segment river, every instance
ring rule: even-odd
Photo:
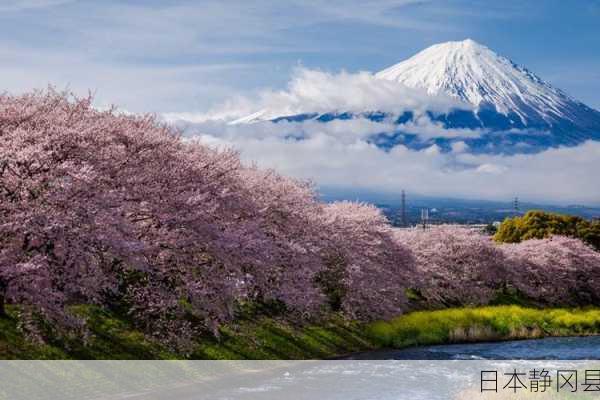
[[[366,359],[383,360],[387,359],[404,360],[508,360],[512,359],[531,360],[569,360],[600,359],[600,336],[590,336],[586,337],[565,337],[499,342],[490,342],[417,347],[399,350],[379,350],[349,355],[346,359],[368,360]]]
[[[0,381],[3,391],[12,395],[6,398],[25,399],[63,399],[100,398],[122,400],[176,399],[181,400],[371,400],[462,400],[485,399],[495,400],[513,398],[516,393],[531,394],[530,398],[562,398],[563,393],[572,394],[572,388],[562,385],[566,382],[565,373],[580,373],[579,378],[569,378],[577,390],[584,392],[587,379],[600,379],[600,349],[600,337],[566,337],[504,342],[430,346],[399,350],[380,350],[353,354],[342,360],[282,361],[137,361],[125,362],[103,361],[82,361],[47,364],[43,362],[4,361],[0,366]],[[550,397],[531,392],[531,375],[534,370],[545,371],[552,384],[546,388]],[[511,382],[516,373],[524,383],[513,391]],[[593,384],[592,388],[598,388],[596,395],[600,394],[600,384]],[[498,391],[482,392],[484,386]]]

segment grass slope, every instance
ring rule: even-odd
[[[410,313],[386,322],[377,322],[367,327],[369,337],[382,347],[402,348],[410,346],[481,341],[492,341],[537,338],[549,336],[570,336],[591,335],[600,334],[600,309],[595,308],[583,309],[538,309],[513,305],[511,306],[495,306],[472,308],[458,308],[433,311],[422,311]]]
[[[366,334],[364,326],[333,316],[316,326],[295,326],[273,317],[262,316],[242,319],[237,323],[222,328],[218,339],[208,335],[197,338],[191,353],[184,356],[176,353],[149,339],[131,326],[127,319],[101,310],[95,307],[81,306],[75,311],[85,318],[92,334],[85,346],[80,340],[71,339],[49,340],[47,344],[33,344],[24,337],[18,328],[15,310],[10,310],[9,317],[0,318],[0,359],[176,359],[181,358],[204,359],[319,359],[355,351],[360,351],[375,348],[375,344]]]
[[[548,336],[587,335],[600,333],[600,309],[539,309],[516,306],[496,306],[492,307],[466,308],[413,312],[389,321],[363,325],[347,321],[337,316],[333,316],[318,325],[298,327],[273,317],[263,316],[245,319],[223,328],[219,340],[209,335],[198,338],[191,353],[185,357],[195,359],[313,359],[333,357],[348,353],[383,347],[401,348],[409,346],[478,341],[521,339]],[[133,328],[126,319],[92,307],[82,306],[77,308],[77,312],[86,318],[92,334],[86,345],[75,339],[50,339],[47,344],[35,344],[25,339],[18,328],[15,310],[10,311],[10,317],[0,318],[0,359],[175,359],[184,357],[149,339]]]

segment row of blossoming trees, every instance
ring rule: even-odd
[[[507,282],[531,298],[548,303],[580,301],[598,303],[600,256],[576,239],[559,238],[531,241],[499,247],[481,235],[451,227],[422,232],[393,230],[379,211],[372,206],[347,202],[320,204],[311,185],[281,176],[275,172],[242,165],[236,152],[210,149],[198,143],[182,140],[177,133],[151,116],[131,116],[93,109],[90,98],[79,99],[51,90],[19,96],[0,95],[0,313],[5,313],[5,304],[16,304],[24,329],[35,335],[37,321],[46,321],[58,332],[85,332],[85,323],[69,312],[71,304],[93,304],[108,308],[126,308],[135,324],[149,334],[171,343],[183,343],[198,331],[217,331],[219,325],[232,319],[241,303],[283,304],[287,315],[298,319],[316,317],[333,309],[360,320],[387,318],[407,309],[406,288],[418,288],[429,306],[485,303]]]
[[[236,306],[243,302],[278,302],[286,305],[289,315],[299,317],[317,315],[333,305],[352,317],[389,316],[401,312],[404,296],[400,289],[409,277],[413,261],[408,251],[393,240],[389,225],[376,207],[345,202],[328,205],[318,202],[310,185],[281,176],[274,172],[243,166],[235,152],[212,150],[197,143],[183,141],[173,130],[150,116],[130,116],[94,109],[89,98],[79,99],[51,90],[19,96],[0,95],[0,312],[4,312],[6,303],[18,304],[25,327],[35,332],[34,320],[42,318],[57,330],[76,332],[86,327],[68,311],[71,304],[96,304],[103,307],[126,306],[136,324],[149,333],[168,341],[189,337],[195,330],[213,330],[233,317]]]
[[[411,249],[415,257],[417,274],[422,279],[416,284],[422,298],[419,306],[436,307],[467,305],[484,305],[503,300],[499,297],[507,291],[532,305],[543,306],[567,306],[600,305],[600,252],[578,239],[561,236],[557,236],[541,239],[532,239],[517,243],[499,245],[487,236],[468,228],[457,226],[441,226],[426,231],[418,230],[400,230],[395,233],[396,241]]]

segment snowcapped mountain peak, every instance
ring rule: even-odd
[[[407,86],[426,90],[430,94],[445,94],[482,108],[492,106],[497,112],[507,115],[514,112],[526,124],[533,122],[551,123],[559,119],[573,120],[571,109],[580,107],[582,104],[573,100],[526,69],[499,55],[485,46],[471,39],[461,41],[454,41],[437,44],[427,48],[406,60],[377,73],[375,77],[399,82]]]
[[[487,47],[479,43],[472,39],[468,38],[461,41],[451,41],[435,44],[424,50],[430,50],[437,49],[437,51],[444,51],[451,52],[449,51],[460,52],[464,52],[466,53],[471,52],[475,52],[483,50],[489,50]]]
[[[367,120],[374,123],[371,128],[377,132],[369,136],[369,142],[387,150],[401,144],[411,149],[423,150],[434,145],[445,151],[452,151],[453,145],[459,142],[473,153],[503,153],[536,152],[551,147],[577,145],[588,140],[600,140],[600,111],[591,108],[569,97],[525,68],[496,53],[489,48],[471,39],[435,44],[410,58],[375,74],[368,73],[331,75],[319,72],[295,81],[291,91],[277,94],[277,99],[261,106],[262,110],[229,123],[234,125],[258,122],[287,123],[286,129],[299,129],[291,137],[304,137],[303,128],[294,128],[306,122],[325,124],[354,119]],[[448,95],[456,100],[449,102]]]

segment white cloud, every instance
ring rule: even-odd
[[[481,136],[487,130],[479,129],[469,129],[449,128],[445,128],[442,123],[433,121],[426,115],[417,115],[414,119],[402,125],[402,131],[418,135],[422,139],[427,139],[443,137],[446,138],[472,138]]]
[[[325,187],[353,188],[380,191],[397,191],[404,189],[427,195],[488,199],[504,199],[518,196],[525,200],[549,202],[579,202],[591,204],[600,204],[600,188],[592,171],[600,169],[600,142],[587,142],[579,146],[551,149],[535,154],[501,155],[471,154],[466,142],[455,139],[476,137],[482,134],[482,130],[448,129],[426,117],[425,111],[432,108],[440,113],[461,105],[446,97],[432,97],[389,81],[378,80],[366,72],[354,74],[343,72],[337,74],[298,68],[285,91],[263,91],[256,98],[238,97],[207,114],[169,114],[167,119],[183,127],[186,134],[196,136],[208,146],[233,147],[240,151],[243,159],[300,178],[309,179]],[[400,127],[403,132],[416,134],[423,141],[436,137],[454,138],[450,152],[444,152],[436,143],[417,152],[399,144],[387,152],[369,141],[373,134],[397,132],[398,128],[393,119],[377,122],[362,118],[335,120],[325,123],[314,120],[272,123],[268,121],[235,124],[227,123],[232,119],[258,111],[262,118],[317,112],[347,111],[360,112],[367,110],[400,113],[406,110],[414,111],[416,118]]]
[[[421,0],[376,0],[366,1],[344,0],[330,0],[325,2],[313,0],[296,0],[295,2],[305,7],[313,8],[314,12],[324,16],[327,20],[348,20],[380,26],[384,26],[396,28],[406,28],[418,31],[445,31],[454,30],[454,26],[450,24],[442,25],[433,22],[423,18],[409,17],[404,11],[405,6],[420,5],[428,2]]]
[[[289,66],[301,58],[320,65],[377,66],[377,62],[395,62],[427,43],[448,39],[447,32],[440,36],[441,20],[446,30],[466,29],[463,13],[504,14],[508,6],[511,17],[530,14],[503,4],[476,8],[438,2],[424,3],[411,0],[357,1],[334,0],[327,2],[298,0],[283,3],[272,0],[218,2],[210,0],[198,4],[186,1],[162,2],[80,2],[73,0],[8,0],[0,4],[5,29],[0,48],[0,70],[3,91],[20,92],[52,83],[84,94],[89,89],[96,92],[98,105],[115,103],[133,111],[171,112],[169,119],[190,121],[188,132],[195,131],[202,141],[213,146],[232,146],[240,150],[243,158],[294,176],[312,179],[323,185],[396,191],[402,188],[425,194],[496,199],[514,197],[553,201],[600,203],[600,189],[594,173],[600,166],[600,144],[591,142],[572,148],[551,149],[539,154],[511,156],[471,155],[465,142],[455,141],[449,154],[434,146],[418,152],[399,145],[387,152],[367,142],[371,134],[394,130],[389,121],[376,122],[358,119],[321,124],[316,122],[242,125],[232,126],[211,119],[234,119],[261,110],[276,115],[315,112],[380,110],[396,112],[424,109],[423,94],[387,81],[375,81],[370,72],[336,74],[299,68],[286,88],[236,97],[208,113],[173,113],[182,110],[203,109],[235,93],[251,93],[262,85],[283,87]],[[444,129],[427,118],[418,118],[402,127],[424,139],[435,137],[467,138],[481,135],[480,131]],[[450,99],[437,97],[435,107],[441,111],[457,105]],[[323,32],[335,37],[322,37]]]
[[[427,156],[433,157],[434,156],[438,156],[441,154],[441,150],[440,147],[434,144],[424,150],[423,149],[423,154]]]
[[[264,86],[282,87],[289,71],[298,60],[331,68],[382,68],[411,55],[426,45],[441,41],[469,36],[482,37],[477,27],[481,21],[489,21],[491,16],[508,16],[512,19],[530,15],[534,6],[501,2],[482,6],[452,2],[413,0],[331,0],[326,2],[315,0],[292,0],[284,2],[274,0],[230,1],[206,0],[199,3],[187,0],[153,1],[2,0],[0,4],[0,51],[11,49],[14,55],[0,58],[0,85],[3,90],[29,90],[50,84],[95,90],[109,102],[116,102],[131,110],[163,112],[205,110],[235,93],[251,93]],[[584,68],[579,68],[573,73],[572,64],[578,60],[571,58],[561,63],[560,54],[548,63],[541,62],[538,54],[534,57],[542,65],[562,66],[569,63],[569,73],[558,74],[566,80]],[[580,85],[575,94],[586,93],[589,101],[595,102],[593,80],[588,80],[586,88]],[[223,68],[219,74],[206,72],[205,66],[255,65],[247,68]],[[590,59],[580,64],[593,72]],[[489,44],[504,43],[492,35]],[[201,70],[194,75],[192,69]]]
[[[451,148],[453,153],[462,153],[468,151],[469,147],[465,142],[462,141],[459,141],[451,143]]]
[[[0,79],[2,90],[12,93],[20,93],[53,85],[60,89],[68,88],[79,95],[85,95],[90,91],[95,94],[95,103],[99,106],[114,104],[135,112],[162,112],[189,108],[191,104],[200,107],[206,107],[205,99],[228,98],[233,90],[226,80],[231,75],[254,69],[256,65],[242,63],[191,65],[121,65],[91,59],[88,54],[83,53],[73,54],[67,51],[58,51],[42,49],[28,50],[3,45],[0,49]],[[209,82],[199,87],[193,83],[199,78]]]
[[[103,103],[116,103],[130,110],[158,112],[205,109],[237,93],[249,93],[266,84],[279,87],[296,61],[308,54],[330,54],[337,46],[305,38],[299,31],[306,27],[330,23],[348,23],[360,19],[374,25],[387,25],[392,19],[401,25],[418,29],[420,23],[417,17],[396,18],[389,15],[390,9],[414,2],[414,0],[388,0],[366,4],[357,0],[350,0],[339,3],[344,12],[331,4],[300,0],[285,2],[270,0],[245,1],[237,0],[228,1],[208,0],[199,3],[185,0],[133,2],[110,0],[99,2],[83,2],[75,0],[2,0],[0,4],[0,16],[4,35],[0,35],[0,88],[14,92],[23,92],[52,84],[61,87],[68,86],[80,92],[97,89]],[[221,67],[220,73],[207,71]],[[227,65],[244,66],[228,69]]]
[[[201,141],[211,146],[233,147],[240,151],[243,159],[300,178],[311,180],[322,186],[396,192],[402,189],[427,195],[503,200],[517,196],[525,200],[549,202],[579,202],[591,204],[600,204],[600,189],[592,171],[600,169],[600,142],[587,142],[579,146],[550,149],[536,154],[499,155],[470,153],[468,145],[461,138],[479,137],[484,130],[448,129],[428,117],[426,111],[445,112],[455,107],[469,107],[446,97],[433,97],[392,82],[377,79],[367,72],[353,74],[345,72],[336,74],[299,68],[284,91],[265,90],[254,98],[238,97],[207,114],[169,114],[167,119],[183,127],[186,134],[198,136]],[[378,122],[359,117],[345,120],[335,120],[325,123],[314,120],[299,122],[269,122],[274,117],[304,113],[343,112],[347,111],[360,113],[366,110],[390,112],[397,115],[405,111],[413,111],[414,119],[398,127],[393,117]],[[444,151],[435,143],[417,152],[399,144],[386,152],[370,141],[374,134],[400,131],[417,135],[423,143],[433,138],[453,138],[450,151]],[[230,124],[231,119],[257,112],[263,120],[253,123]]]
[[[201,142],[211,146],[236,148],[247,163],[255,162],[260,166],[275,169],[285,174],[304,179],[309,179],[322,186],[344,189],[351,188],[387,192],[398,192],[402,189],[426,195],[497,200],[517,196],[521,199],[549,203],[567,203],[600,204],[600,186],[594,172],[600,169],[600,142],[590,141],[576,147],[564,147],[547,150],[537,154],[501,155],[476,155],[465,152],[467,146],[458,141],[452,152],[443,153],[434,145],[420,151],[411,150],[401,145],[385,151],[366,141],[366,137],[373,127],[358,121],[345,121],[335,127],[328,124],[316,124],[310,128],[303,126],[305,137],[302,141],[287,136],[302,124],[277,124],[267,123],[234,126],[216,123],[194,126],[190,131],[196,131]]]
[[[479,165],[476,169],[477,173],[478,172],[490,174],[497,174],[495,175],[501,174],[507,170],[505,166],[487,163],[486,163]]]
[[[418,115],[426,111],[445,112],[453,108],[469,109],[473,107],[448,96],[432,96],[421,90],[410,88],[396,82],[377,78],[369,72],[350,73],[343,71],[338,74],[298,67],[294,72],[285,90],[264,90],[254,98],[238,96],[227,101],[207,113],[196,114],[188,113],[177,113],[165,114],[165,118],[170,121],[181,119],[196,122],[217,119],[230,121],[256,113],[263,120],[305,113],[383,111],[398,114],[410,110]],[[440,127],[425,118],[407,125],[407,129],[420,133],[437,133]],[[454,137],[466,133],[459,130],[447,131]]]
[[[61,5],[78,1],[76,0],[3,0],[2,4],[0,4],[0,12],[8,12],[19,11],[38,8],[43,8]]]

